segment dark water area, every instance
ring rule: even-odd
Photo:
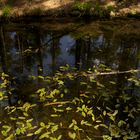
[[[71,72],[74,67],[78,72],[94,69],[102,69],[101,65],[114,71],[119,71],[140,70],[140,20],[116,20],[114,21],[90,21],[87,23],[83,21],[75,22],[44,22],[16,23],[0,24],[0,74],[5,73],[9,75],[9,79],[11,83],[10,88],[12,89],[13,95],[10,100],[10,104],[15,105],[19,100],[23,100],[23,102],[28,102],[35,103],[38,102],[29,95],[32,95],[40,88],[46,87],[46,83],[39,80],[33,80],[29,77],[34,76],[39,77],[49,76],[53,77],[57,71],[62,66],[69,65]],[[100,89],[93,84],[88,85],[92,87],[87,90],[90,92],[94,90],[97,97],[93,98],[97,101],[95,107],[99,106],[102,110],[106,109],[101,104],[103,99],[96,94],[100,94],[108,100],[105,95],[112,94],[112,101],[109,101],[109,106],[118,105],[121,100],[117,99],[117,95],[126,94],[133,96],[137,94],[135,98],[140,97],[139,87],[137,87],[133,84],[127,81],[131,74],[127,73],[125,74],[121,74],[105,76],[101,76],[98,81],[105,86],[99,85]],[[83,80],[76,77],[74,81],[66,81],[66,85],[70,93],[64,96],[65,100],[70,100],[76,97],[82,96],[85,88],[81,87],[78,82]],[[48,114],[53,113],[49,109],[39,111],[43,106],[39,106],[35,113],[39,121],[46,120],[45,115],[49,118]],[[99,135],[107,132],[103,128],[99,132],[92,129],[88,131],[94,131],[95,133],[87,135],[93,139],[102,139]],[[126,111],[127,98],[126,101],[120,105],[120,112],[124,112],[123,107]],[[134,99],[129,100],[132,108],[137,106]],[[69,116],[69,119],[73,117],[78,118],[74,115],[68,116],[63,114],[62,117],[65,120]],[[68,140],[67,136],[65,136],[64,132],[59,132],[63,134],[63,139]],[[125,115],[120,113],[120,118],[125,120]],[[105,124],[109,124],[109,120],[105,117]],[[89,139],[83,137],[86,134],[81,134],[81,139]],[[1,107],[8,103],[0,102]],[[122,137],[116,136],[116,139],[124,139]],[[140,127],[134,132],[139,133]],[[140,75],[138,72],[137,78],[139,81]],[[115,86],[109,84],[115,82],[116,82]],[[47,115],[45,114],[45,110],[49,111]],[[94,113],[99,114],[99,109]],[[131,123],[131,119],[125,122]],[[139,123],[139,119],[133,121]],[[58,122],[62,119],[54,121]],[[36,139],[34,136],[32,139]],[[137,118],[139,118],[138,114]],[[97,135],[97,137],[93,136]]]
[[[9,24],[1,25],[1,36],[0,40],[1,44],[1,71],[8,73],[11,75],[30,75],[28,74],[38,75],[39,70],[41,67],[41,74],[50,74],[54,72],[60,66],[68,64],[72,67],[76,67],[79,69],[87,69],[95,65],[104,64],[114,69],[121,70],[138,69],[140,64],[139,63],[139,46],[140,42],[139,33],[139,21],[135,21],[102,21],[90,22],[86,25],[84,22],[76,23],[68,23],[68,25],[63,23],[39,23],[17,24]]]

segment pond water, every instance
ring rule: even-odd
[[[0,74],[4,73],[9,75],[8,80],[10,81],[10,85],[5,88],[6,92],[12,92],[7,101],[0,101],[1,112],[0,119],[0,124],[14,126],[16,135],[12,136],[12,139],[39,139],[42,133],[46,133],[43,127],[40,131],[44,131],[36,134],[37,128],[21,133],[21,127],[13,123],[7,123],[10,119],[11,116],[18,117],[18,111],[9,116],[5,117],[5,121],[3,121],[4,113],[3,108],[6,106],[18,106],[19,102],[38,105],[26,116],[26,120],[33,118],[32,125],[38,126],[39,123],[42,127],[50,122],[50,128],[56,129],[55,131],[50,133],[47,129],[48,134],[44,135],[43,139],[63,139],[67,140],[72,139],[84,140],[93,139],[109,139],[113,138],[118,139],[139,139],[140,127],[139,128],[140,120],[139,112],[140,110],[140,102],[138,101],[140,92],[139,89],[140,82],[139,81],[140,73],[133,74],[128,72],[128,71],[140,69],[140,20],[117,20],[113,21],[89,21],[88,23],[83,21],[76,22],[64,21],[59,22],[51,21],[20,23],[9,23],[0,25]],[[87,75],[83,78],[81,72],[87,72],[91,74],[93,70],[108,73],[115,71],[123,71],[123,74],[111,74],[103,76],[99,76],[94,82],[90,76],[90,81],[87,82]],[[60,94],[60,97],[54,99],[47,97],[49,100],[38,101],[36,95],[38,92],[43,94],[43,90],[52,91],[57,94],[63,90],[64,94]],[[63,81],[60,80],[65,74],[62,69],[68,69],[65,67],[69,67],[68,73],[73,72],[80,74],[81,77],[71,74],[73,80],[67,78]],[[57,81],[58,85],[53,86],[48,90],[48,83],[44,80],[47,76],[52,80],[51,84]],[[52,103],[56,102],[55,107],[50,106],[46,108],[48,101]],[[56,72],[59,76],[54,80],[53,77],[56,77]],[[90,93],[90,96],[86,97],[86,93]],[[28,135],[29,131],[33,133],[32,135]],[[89,111],[89,116],[86,114],[87,110]],[[42,91],[35,92],[39,89],[42,89]],[[61,129],[56,130],[60,125]],[[74,102],[74,105],[70,103],[70,101]],[[5,135],[1,137],[5,140]],[[12,134],[11,130],[9,130],[10,134]],[[93,122],[91,122],[90,117],[91,117]],[[96,128],[101,127],[100,130]],[[68,125],[70,130],[67,129]]]

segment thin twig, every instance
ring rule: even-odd
[[[69,101],[63,101],[61,102],[52,102],[45,104],[45,106],[56,105],[60,105],[69,103],[73,103]]]

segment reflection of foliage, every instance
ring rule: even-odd
[[[1,135],[3,139],[13,139],[14,137],[23,138],[27,139],[27,137],[31,138],[42,139],[48,139],[52,140],[57,139],[92,139],[96,138],[111,139],[115,138],[124,139],[135,139],[139,138],[139,127],[137,124],[140,111],[140,105],[138,93],[138,89],[140,86],[140,81],[135,73],[130,73],[126,75],[122,75],[124,78],[124,85],[123,89],[115,90],[118,85],[117,78],[120,75],[115,75],[109,76],[112,70],[103,65],[97,68],[94,68],[87,71],[76,72],[76,70],[69,72],[69,65],[60,67],[59,71],[52,77],[48,76],[44,76],[32,77],[35,79],[41,79],[44,83],[46,87],[38,89],[34,96],[37,103],[19,101],[15,106],[11,106],[7,105],[3,108],[7,116],[3,118],[3,111],[1,111],[0,121],[1,125]],[[6,91],[7,75],[3,74],[2,77],[3,82],[1,86],[0,98],[2,102],[6,102]],[[100,73],[107,73],[107,75],[101,76]],[[132,95],[129,91],[137,92]]]

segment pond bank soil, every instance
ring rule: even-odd
[[[1,0],[0,3],[0,16],[3,17],[12,17],[31,16],[42,16],[59,17],[76,16],[78,17],[88,15],[86,16],[101,17],[125,17],[130,16],[135,17],[140,17],[140,2],[137,0],[132,0],[134,1],[128,0],[120,0],[116,1],[110,0],[83,0],[79,1],[75,0],[19,0]]]

